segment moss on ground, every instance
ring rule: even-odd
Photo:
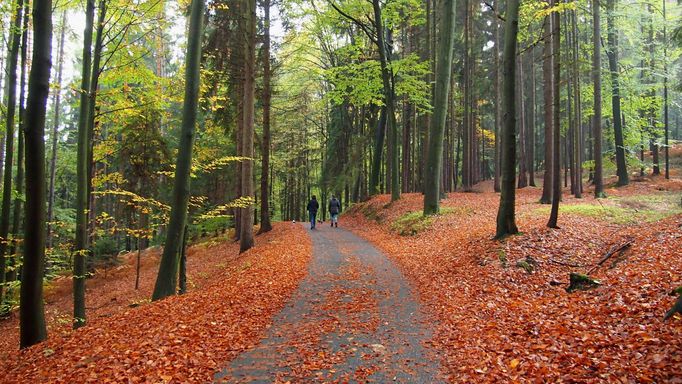
[[[441,207],[439,215],[431,215],[425,216],[421,210],[406,213],[393,222],[390,227],[394,231],[403,236],[413,236],[430,228],[434,220],[438,217],[455,213],[457,211],[453,208],[447,207]]]
[[[598,218],[617,224],[631,224],[645,222],[654,222],[676,214],[682,213],[682,206],[680,206],[680,195],[677,193],[667,193],[663,194],[641,195],[625,197],[617,197],[601,200],[601,204],[598,203],[594,204],[584,203],[567,205],[562,203],[560,206],[560,214],[573,214]],[[549,214],[550,207],[541,207],[536,210],[538,213]]]

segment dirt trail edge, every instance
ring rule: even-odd
[[[430,383],[444,381],[439,374],[439,356],[427,344],[431,337],[433,327],[424,315],[413,291],[396,266],[384,255],[364,240],[341,228],[332,228],[320,223],[315,231],[309,231],[313,244],[313,256],[308,273],[286,307],[276,316],[265,337],[259,344],[235,358],[227,367],[214,376],[214,382],[242,383],[301,382],[393,382]]]

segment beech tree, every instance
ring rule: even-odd
[[[171,210],[166,239],[152,298],[152,300],[158,300],[175,294],[178,279],[179,253],[183,238],[187,217],[187,212],[190,193],[190,176],[193,146],[197,116],[200,74],[201,43],[203,32],[203,19],[204,0],[192,0],[189,24],[188,44],[186,53],[185,88],[183,106],[182,125],[180,133],[180,144],[176,164]]]
[[[443,139],[446,122],[452,65],[454,34],[454,24],[456,5],[455,0],[444,0],[442,3],[441,20],[439,29],[441,34],[438,42],[434,102],[434,113],[431,121],[428,157],[425,173],[424,190],[424,215],[438,214],[441,194],[441,181],[443,161]]]
[[[46,184],[44,132],[47,100],[51,67],[52,19],[52,0],[33,0],[33,46],[32,65],[29,77],[26,113],[26,210],[25,214],[26,220],[32,224],[26,226],[24,238],[24,263],[22,271],[22,278],[20,302],[20,347],[24,348],[42,341],[47,337],[43,299],[43,281],[45,254],[46,216]]]
[[[507,5],[505,25],[503,67],[503,93],[502,97],[503,103],[503,119],[501,145],[501,187],[500,203],[497,216],[496,238],[500,238],[510,234],[514,234],[518,232],[515,220],[515,191],[516,149],[516,116],[517,112],[516,97],[516,53],[518,26],[519,0],[509,0]]]

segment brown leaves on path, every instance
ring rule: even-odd
[[[349,212],[343,222],[358,234],[374,243],[399,264],[404,273],[413,281],[427,307],[440,321],[434,344],[446,355],[444,363],[452,382],[524,382],[528,381],[569,382],[682,382],[682,322],[679,318],[663,323],[661,318],[676,299],[667,293],[682,284],[682,214],[654,222],[617,224],[599,217],[570,213],[560,214],[559,230],[545,228],[547,216],[538,204],[540,189],[527,188],[518,192],[517,205],[520,234],[500,242],[492,240],[499,195],[492,193],[452,193],[442,204],[455,210],[435,219],[429,229],[412,236],[399,236],[390,225],[406,213],[421,210],[423,202],[421,194],[403,194],[401,200],[388,206],[388,196],[379,196]],[[614,245],[622,244],[627,239],[632,239],[632,246],[621,255],[615,256],[591,273],[604,284],[595,290],[567,294],[564,285],[554,286],[550,282],[568,283],[568,272],[586,272]],[[607,192],[611,196],[628,196],[656,193],[663,183],[641,184]],[[514,264],[528,256],[537,261],[536,271],[530,274]],[[591,197],[576,200],[565,193],[562,204],[600,204]],[[680,190],[678,181],[664,185],[665,189]]]
[[[282,223],[274,226],[274,230],[259,237],[257,246],[237,257],[238,243],[205,249],[224,261],[223,271],[203,289],[113,314],[109,317],[92,319],[88,326],[70,333],[52,334],[48,341],[23,351],[10,354],[0,367],[0,375],[4,382],[31,383],[43,382],[58,383],[155,382],[178,383],[211,381],[212,375],[228,361],[258,341],[275,313],[281,309],[306,272],[306,267],[311,254],[311,242],[301,226]]]

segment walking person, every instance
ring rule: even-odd
[[[341,206],[340,202],[336,197],[332,195],[332,197],[329,202],[328,209],[331,219],[331,226],[334,227],[338,227],[338,216],[340,212],[341,208]]]
[[[310,220],[311,226],[311,230],[315,229],[317,212],[319,208],[319,204],[317,200],[315,195],[313,195],[307,206],[307,210],[309,213]]]

